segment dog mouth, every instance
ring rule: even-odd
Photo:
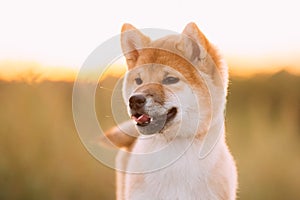
[[[136,123],[136,125],[141,126],[147,126],[152,120],[152,119],[149,115],[145,114],[142,114],[138,113],[136,114],[131,116],[131,117]]]
[[[148,115],[149,114],[143,113],[138,113],[138,112],[134,114],[131,117],[136,123],[137,126],[144,127],[148,126],[155,118]],[[177,113],[177,108],[175,107],[171,107],[173,108],[169,109],[166,115],[165,125],[167,123],[175,117]]]

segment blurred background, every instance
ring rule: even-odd
[[[112,1],[104,3],[97,1],[74,2],[68,1],[21,1],[13,0],[0,2],[0,165],[0,199],[50,199],[109,199],[115,199],[115,182],[114,171],[100,163],[91,156],[80,141],[73,121],[72,110],[72,94],[73,82],[83,62],[96,47],[119,32],[123,22],[130,22],[139,28],[163,28],[180,32],[188,22],[195,21],[208,38],[219,47],[228,63],[231,74],[226,115],[227,141],[236,160],[239,172],[239,199],[244,200],[286,199],[293,200],[300,200],[300,44],[298,20],[300,16],[296,2],[291,0],[283,1],[211,1],[207,2],[195,1],[153,1],[148,5],[139,1]],[[105,130],[114,124],[104,116],[111,116],[110,97],[116,82],[124,72],[124,68],[117,65],[102,78],[96,94],[96,107],[99,121]]]

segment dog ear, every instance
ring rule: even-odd
[[[182,33],[181,46],[179,44],[178,47],[184,48],[182,52],[191,63],[201,71],[210,76],[214,81],[215,85],[222,85],[226,90],[228,83],[228,70],[227,66],[223,61],[216,47],[211,44],[205,36],[199,29],[195,23],[191,22],[191,23],[187,24],[185,28]]]
[[[206,37],[205,36],[199,29],[195,23],[191,22],[192,23],[187,24],[182,33],[182,36],[180,41],[176,46],[177,49],[183,53],[188,60],[202,71],[208,74],[212,73],[214,69],[210,67],[212,67],[211,63],[205,63],[211,61],[212,61],[209,57],[208,51],[210,50],[210,44]]]
[[[136,64],[137,60],[139,56],[139,50],[140,50],[145,47],[150,43],[150,38],[144,35],[132,25],[127,23],[122,26],[121,35],[121,42],[122,50],[127,62],[128,68],[128,69],[132,69]]]

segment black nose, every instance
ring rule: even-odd
[[[135,95],[131,96],[129,100],[129,104],[130,108],[136,110],[141,108],[145,105],[146,99],[143,95]]]

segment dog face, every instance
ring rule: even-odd
[[[212,56],[207,56],[208,52],[201,42],[206,46],[206,39],[197,35],[196,39],[200,42],[196,42],[185,34],[168,36],[155,41],[152,41],[132,26],[125,23],[123,27],[121,39],[122,48],[128,65],[128,71],[124,79],[123,88],[123,96],[130,116],[136,123],[138,129],[141,134],[148,135],[156,133],[171,134],[175,134],[180,127],[185,130],[182,136],[186,137],[201,132],[205,132],[213,113],[212,106],[211,86],[204,77],[209,77],[209,81],[213,82],[216,71],[214,61]],[[197,124],[204,130],[189,130],[192,124]],[[221,81],[216,81],[212,87],[217,88]],[[196,30],[189,30],[190,33]],[[202,59],[206,58],[205,63]],[[190,26],[185,29],[191,29]]]
[[[139,66],[131,70],[127,73],[124,85],[124,98],[127,103],[128,111],[131,118],[135,121],[140,133],[147,135],[155,133],[163,133],[166,129],[170,130],[169,126],[174,128],[174,124],[178,124],[182,121],[183,115],[183,111],[187,112],[189,106],[191,109],[197,107],[194,94],[192,90],[186,82],[184,76],[169,66],[160,64],[147,64],[139,65]]]

